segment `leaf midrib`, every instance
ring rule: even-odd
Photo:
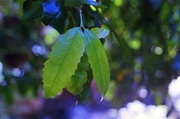
[[[75,41],[73,40],[71,43],[71,44],[68,49],[66,54],[59,66],[58,70],[54,79],[47,93],[48,95],[50,91],[51,90],[54,83],[61,69],[61,67],[63,63],[66,58],[68,53],[69,53],[70,50],[72,45]],[[70,39],[72,39],[77,36],[74,36]],[[75,34],[78,32],[77,30]]]
[[[104,78],[104,75],[103,76],[102,67],[100,67],[100,70],[101,70],[101,76],[102,76],[103,80],[102,80],[102,83],[104,88],[104,80],[105,78]],[[98,64],[99,64],[99,66],[101,66],[99,62],[99,58],[96,59],[98,60]],[[94,46],[96,45],[94,45],[94,42],[92,42],[93,44],[94,49],[96,48]],[[98,56],[96,50],[95,51],[96,56]],[[90,39],[91,38],[90,35],[88,34]],[[92,38],[93,41],[93,38]],[[90,32],[90,31],[89,31]],[[101,49],[100,49],[101,50]],[[104,92],[103,93],[104,93]],[[104,94],[103,95],[104,95]]]

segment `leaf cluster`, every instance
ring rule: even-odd
[[[95,81],[98,87],[100,93],[103,97],[105,95],[108,89],[108,85],[110,81],[110,71],[108,61],[102,44],[99,39],[105,39],[109,34],[109,29],[112,36],[113,34],[124,49],[122,50],[129,52],[128,47],[124,39],[115,32],[111,26],[105,19],[98,10],[99,8],[103,9],[106,7],[98,2],[91,0],[52,0],[40,1],[42,0],[31,1],[27,0],[24,4],[24,20],[27,21],[37,18],[41,19],[43,24],[51,26],[58,31],[61,35],[55,43],[50,54],[49,55],[49,59],[45,62],[45,66],[43,70],[43,80],[45,93],[45,97],[49,98],[54,96],[61,92],[65,88],[70,92],[76,95],[80,95],[88,89],[84,87],[91,87],[84,84],[90,85],[89,81],[87,72],[91,70]],[[100,28],[103,23],[108,28],[104,27]],[[94,9],[91,9],[93,5]],[[95,28],[90,31],[91,28]]]
[[[101,43],[97,36],[93,34],[90,30],[86,29],[84,29],[84,33],[80,27],[76,27],[67,31],[65,34],[61,35],[52,48],[52,50],[50,54],[49,55],[49,59],[46,61],[44,69],[43,79],[45,91],[45,95],[46,97],[50,97],[54,96],[60,92],[63,88],[67,88],[67,90],[76,95],[81,93],[83,89],[83,85],[86,83],[87,79],[87,72],[90,68],[90,66],[91,66],[93,73],[94,78],[97,84],[100,94],[104,96],[107,91],[109,82],[110,80],[110,72],[107,59],[105,53],[105,52]]]

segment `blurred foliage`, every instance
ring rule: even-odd
[[[163,104],[167,97],[167,87],[171,79],[180,75],[180,57],[179,53],[180,45],[180,0],[101,0],[102,4],[107,7],[105,9],[98,8],[100,13],[104,14],[104,18],[98,21],[95,19],[95,25],[98,26],[104,22],[108,22],[110,33],[106,39],[110,39],[112,42],[105,40],[103,46],[107,49],[107,53],[111,69],[111,81],[109,90],[106,96],[106,100],[112,101],[113,106],[119,107],[137,98],[147,104]],[[23,1],[19,0],[8,0],[9,2],[1,0],[0,3],[0,99],[10,102],[16,98],[16,94],[21,94],[27,96],[36,96],[41,88],[43,63],[47,58],[48,53],[50,49],[49,47],[53,44],[54,39],[58,36],[58,32],[41,24],[39,19],[28,22],[24,22],[22,19],[23,7]],[[129,57],[125,58],[126,54],[123,50],[123,45],[114,39],[123,38],[128,43],[131,52]],[[93,22],[88,20],[90,16],[85,12],[87,15],[86,27],[93,27]],[[69,24],[72,21],[67,21],[68,27],[76,26],[79,20],[77,17],[73,25]],[[143,88],[146,93],[145,96],[140,95]],[[77,14],[76,11],[70,10],[73,15]],[[90,100],[97,100],[92,95]],[[99,103],[92,103],[97,107]],[[91,86],[92,90],[91,93],[93,93],[94,87]],[[117,34],[113,33],[112,28]],[[37,16],[42,14],[39,12]]]
[[[95,27],[99,27],[101,26],[98,18],[100,15],[97,9],[105,7],[98,2],[86,0],[83,1],[79,0],[75,1],[71,0],[61,0],[33,1],[28,0],[23,3],[23,13],[24,11],[23,17],[25,22],[35,19],[41,19],[42,23],[47,26],[51,26],[61,34],[59,38],[55,42],[51,49],[52,49],[49,55],[48,60],[44,63],[43,76],[43,86],[46,99],[47,98],[55,96],[61,92],[65,88],[73,94],[75,95],[79,94],[84,90],[83,86],[87,81],[86,71],[83,73],[77,73],[76,69],[81,57],[83,53],[87,53],[88,58],[87,59],[91,66],[89,69],[92,68],[92,74],[94,79],[97,84],[99,92],[101,93],[102,97],[106,94],[110,80],[110,71],[108,62],[105,53],[104,48],[101,42],[97,36],[88,29]],[[78,88],[81,88],[83,90],[76,90],[77,85],[79,80],[83,80],[82,85],[78,85]],[[121,46],[127,45],[124,39],[119,39],[120,43],[125,43]],[[105,38],[108,34],[107,35],[103,33],[99,32],[100,36]],[[124,47],[123,50],[125,50],[129,47]],[[68,87],[70,82],[71,84],[71,88]],[[68,23],[67,21],[73,21]],[[76,14],[71,14],[74,12]],[[73,81],[76,83],[72,83]]]
[[[43,64],[47,56],[47,52],[43,51],[45,52],[42,54],[42,50],[47,50],[48,48],[48,44],[47,46],[43,39],[42,30],[41,32],[42,26],[36,21],[34,21],[30,23],[26,23],[26,24],[22,22],[22,1],[10,1],[8,2],[4,1],[0,1],[0,9],[1,7],[0,16],[1,16],[0,23],[1,27],[0,28],[0,61],[2,64],[2,75],[3,75],[0,79],[0,91],[5,101],[13,101],[14,97],[14,96],[17,92],[24,95],[28,95],[30,92],[30,95],[36,95],[39,87],[41,84],[42,71]]]
[[[131,53],[132,53],[130,61],[132,63],[126,63],[126,61],[122,58],[121,51],[120,52],[117,43],[112,43],[112,48],[110,51],[110,60],[112,72],[112,79],[116,80],[116,90],[120,90],[114,95],[116,101],[119,102],[119,99],[116,99],[116,97],[120,97],[120,99],[128,102],[135,97],[140,98],[136,92],[143,87],[148,90],[148,94],[147,98],[151,97],[154,89],[158,89],[163,95],[167,95],[167,83],[174,77],[178,77],[180,69],[177,63],[176,64],[176,68],[172,67],[175,62],[178,62],[180,62],[180,60],[176,58],[176,61],[172,60],[178,55],[178,51],[180,47],[179,29],[180,27],[180,2],[177,0],[145,0],[147,1],[139,0],[107,0],[102,2],[103,6],[104,4],[108,8],[103,11],[105,17],[112,25],[115,30],[122,35],[127,42],[131,49]],[[165,97],[161,97],[161,104],[163,101]],[[127,97],[120,96],[125,94]],[[153,102],[156,102],[155,98]]]

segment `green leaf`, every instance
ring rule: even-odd
[[[90,96],[91,90],[90,91],[91,87],[91,82],[93,78],[92,73],[92,69],[89,69],[87,72],[87,80],[85,84],[83,85],[83,89],[81,93],[77,95],[78,101],[78,103],[80,103],[84,101]]]
[[[91,81],[88,81],[84,84],[83,89],[80,94],[77,95],[78,101],[78,103],[80,103],[86,100],[90,95],[91,90],[90,92],[91,87],[90,84],[91,86]]]
[[[90,63],[89,65],[87,54],[85,54],[81,57],[81,61],[78,65],[78,69],[82,71],[88,71],[90,66]]]
[[[80,28],[78,27],[76,27],[69,30],[64,34],[59,37],[59,38],[55,43],[50,54],[49,55],[49,59],[45,62],[45,66],[43,70],[43,80],[45,93],[45,97],[48,98],[57,95],[62,89],[66,87],[71,80],[71,77],[74,73],[77,67],[78,62],[80,62],[80,58],[83,54],[84,50],[84,41],[82,36],[83,34]]]
[[[85,42],[86,46],[86,50],[91,67],[93,71],[93,75],[98,87],[99,91],[102,96],[104,96],[108,89],[108,85],[110,81],[110,71],[108,61],[103,47],[100,41],[97,36],[93,34],[90,30],[85,29],[84,32]]]
[[[83,89],[83,85],[86,83],[87,79],[87,73],[84,71],[76,70],[75,74],[72,76],[71,81],[67,87],[67,90],[73,94],[78,95],[76,94],[80,94]]]
[[[29,1],[28,0],[24,2],[23,5],[23,12],[24,10],[23,19],[26,21],[28,21],[33,19],[42,17],[43,13],[42,0],[39,0]]]
[[[73,94],[74,94],[76,95],[81,93],[83,89],[83,85],[86,83],[87,79],[87,72],[85,71],[89,70],[89,66],[88,59],[86,54],[84,54],[81,58],[80,64],[79,62],[78,64],[78,68],[76,70],[74,75],[72,76],[71,81],[67,87],[67,90]]]

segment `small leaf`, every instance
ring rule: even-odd
[[[105,52],[102,45],[100,41],[96,35],[95,35],[89,30],[85,29],[84,32],[85,42],[86,46],[86,50],[91,67],[93,71],[93,75],[98,87],[99,91],[102,96],[104,96],[108,89],[108,85],[110,81],[110,71],[109,66]]]
[[[109,30],[103,27],[99,28],[95,27],[97,28],[92,28],[91,30],[99,39],[102,38],[104,39],[105,38],[109,35]]]
[[[23,5],[23,12],[24,10],[23,19],[26,21],[33,20],[33,19],[42,17],[43,13],[42,0],[36,0],[32,1],[28,0],[24,2]]]
[[[71,80],[71,77],[74,73],[77,67],[78,62],[80,61],[80,57],[83,55],[84,49],[84,41],[82,36],[83,34],[80,28],[79,27],[75,27],[75,28],[68,30],[65,34],[61,35],[57,41],[55,43],[50,54],[49,55],[49,59],[45,62],[45,66],[43,70],[43,80],[45,93],[45,97],[48,98],[57,95],[62,89],[66,87]]]

